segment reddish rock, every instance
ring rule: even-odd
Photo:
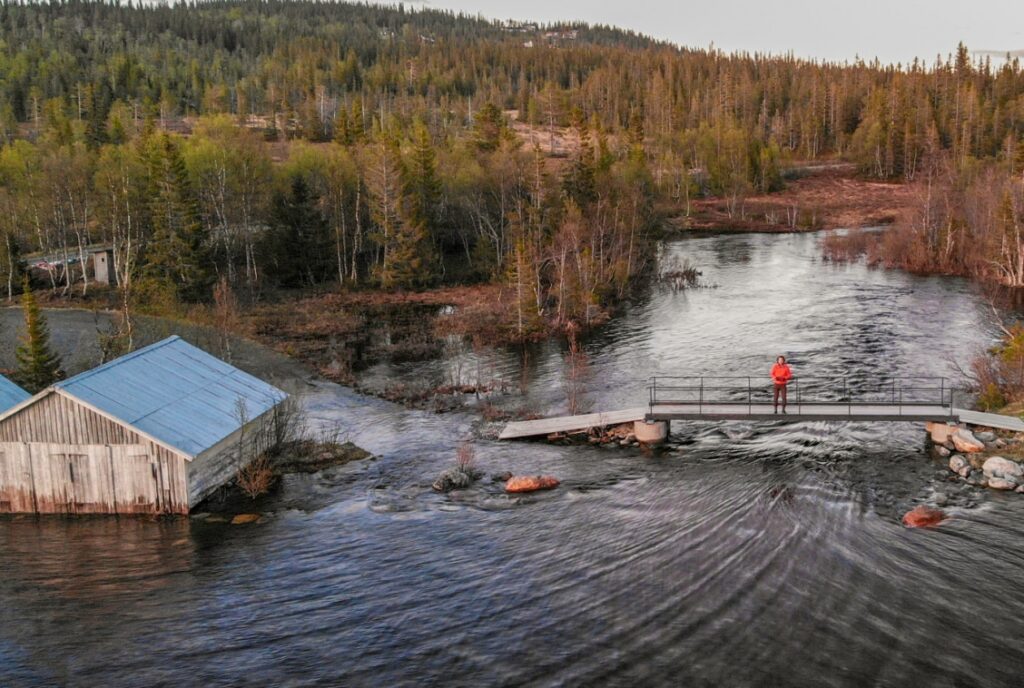
[[[975,453],[984,451],[985,447],[984,443],[979,440],[967,429],[959,429],[952,435],[951,439],[957,451],[963,453]]]
[[[260,514],[238,514],[231,521],[231,525],[243,525],[257,522],[260,518]]]
[[[557,488],[560,484],[559,480],[550,476],[514,476],[509,479],[505,487],[506,492],[511,493],[524,493]]]
[[[938,524],[946,519],[945,513],[941,510],[923,505],[919,505],[904,515],[903,520],[904,525],[911,528],[930,527]]]

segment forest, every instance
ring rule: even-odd
[[[925,64],[887,65],[859,60],[838,64],[778,56],[685,49],[607,26],[500,23],[431,9],[295,0],[215,0],[171,5],[72,0],[0,4],[0,273],[6,298],[14,298],[26,268],[38,286],[66,296],[96,289],[80,269],[91,246],[110,246],[124,306],[165,313],[183,304],[211,302],[217,289],[230,289],[245,304],[285,293],[330,289],[424,289],[450,284],[501,283],[513,294],[518,336],[571,322],[585,324],[625,296],[640,275],[650,274],[653,242],[666,214],[683,212],[693,197],[720,196],[739,209],[747,195],[780,190],[793,163],[839,159],[855,162],[862,177],[916,184],[923,195],[892,239],[906,244],[905,253],[948,271],[984,270],[1024,286],[1021,170],[1024,165],[1024,73],[1018,60],[973,60],[965,46]]]

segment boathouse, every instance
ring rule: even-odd
[[[0,414],[30,398],[30,394],[12,382],[2,375],[0,375]]]
[[[0,513],[147,513],[184,514],[235,476],[239,463],[239,437],[271,419],[273,411],[288,396],[283,392],[174,336],[59,383],[0,412]]]

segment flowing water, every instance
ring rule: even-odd
[[[0,521],[0,684],[5,686],[508,685],[872,685],[982,686],[1017,685],[1024,659],[1019,633],[1024,615],[1024,497],[958,487],[929,453],[920,425],[853,423],[748,424],[675,423],[669,449],[653,454],[635,450],[495,442],[469,411],[442,415],[407,410],[316,382],[305,397],[313,419],[378,454],[378,460],[289,479],[261,524],[239,526],[191,521],[12,519]],[[702,270],[704,287],[677,293],[656,290],[585,343],[590,363],[587,395],[603,409],[643,405],[645,377],[656,374],[764,373],[777,353],[788,353],[798,376],[848,376],[868,381],[889,375],[945,375],[994,337],[988,306],[967,282],[822,263],[815,235],[731,235],[688,238],[665,245],[665,256],[685,256]],[[525,388],[527,405],[545,413],[564,411],[563,360],[556,344],[528,352],[475,352],[442,361],[376,367],[366,377],[410,382],[472,374],[503,377]],[[564,481],[559,490],[519,500],[508,499],[489,478],[472,490],[438,496],[429,484],[451,462],[457,441],[474,436],[478,463],[485,472],[551,473]],[[905,530],[899,517],[916,503],[944,501],[952,518],[935,530]]]

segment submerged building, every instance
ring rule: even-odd
[[[269,421],[275,408],[288,397],[284,392],[222,361],[174,336],[54,385],[32,397],[25,393],[6,409],[0,401],[0,513],[119,513],[184,514],[236,475],[240,460],[239,451],[240,437]]]

